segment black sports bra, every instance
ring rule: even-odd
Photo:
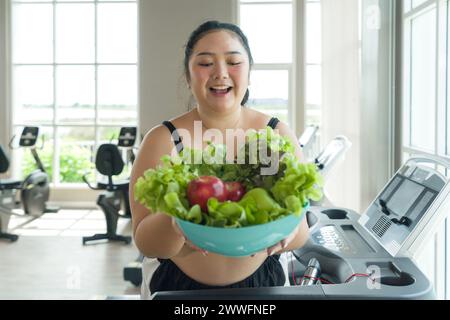
[[[180,153],[183,149],[182,139],[179,134],[178,135],[177,129],[173,124],[172,122],[168,121],[164,121],[162,124],[168,128],[172,136],[173,141],[178,153]],[[278,124],[280,120],[276,117],[272,117],[268,123],[267,126],[272,127],[270,128],[275,129]]]

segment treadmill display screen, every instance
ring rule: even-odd
[[[401,217],[404,216],[411,206],[420,195],[425,188],[418,184],[407,179],[404,179],[403,183],[401,183],[399,188],[397,189],[388,202],[387,205],[390,211]]]

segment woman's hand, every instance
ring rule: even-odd
[[[207,256],[209,252],[196,246],[189,240],[180,228],[177,223],[174,217],[171,218],[172,224],[172,226],[175,232],[181,237],[182,237],[186,245],[192,249],[194,251],[200,252],[201,253],[205,256]]]
[[[296,237],[298,233],[300,228],[300,223],[289,236],[274,245],[267,248],[261,252],[259,253],[264,253],[268,256],[270,256],[279,252],[280,251],[284,250],[292,241]],[[253,254],[252,257],[256,255],[257,254]]]

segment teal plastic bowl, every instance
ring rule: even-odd
[[[269,223],[258,225],[239,228],[223,228],[213,227],[196,224],[176,218],[176,222],[188,239],[199,248],[226,256],[237,257],[247,256],[261,251],[277,243],[291,234],[304,217],[309,204],[303,208],[302,212],[299,216],[292,214]]]

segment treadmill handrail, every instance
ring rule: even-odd
[[[338,135],[331,140],[314,160],[318,168],[322,173],[323,176],[326,176],[335,163],[341,159],[351,147],[352,145],[351,141],[347,137],[342,135]],[[338,142],[340,144],[338,148],[335,147]]]
[[[448,160],[444,159],[444,158],[432,155],[414,155],[409,158],[406,162],[406,163],[414,161],[419,162],[417,163],[424,162],[438,164],[439,164],[445,167],[450,170],[450,159]]]

